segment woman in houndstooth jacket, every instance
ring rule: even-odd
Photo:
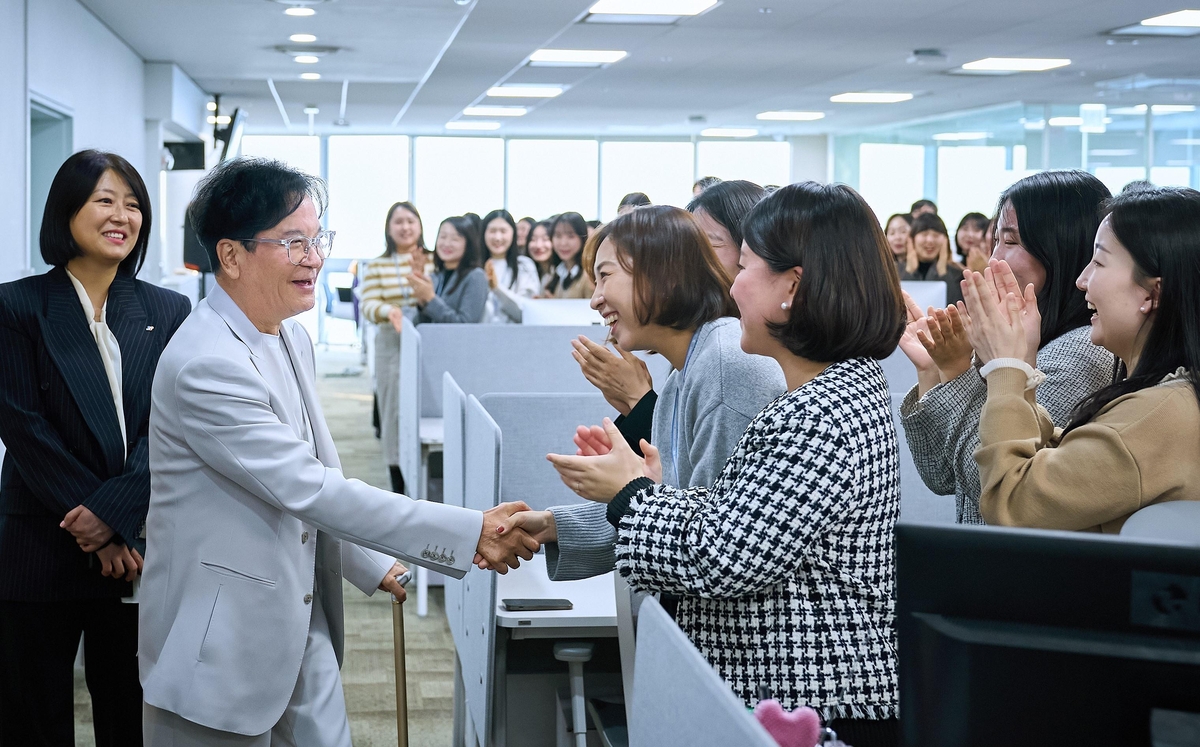
[[[861,747],[898,744],[893,528],[899,514],[898,449],[886,380],[878,361],[894,351],[905,324],[898,274],[882,231],[865,201],[848,186],[809,183],[782,188],[765,199],[746,217],[739,273],[731,291],[741,313],[743,350],[775,358],[783,370],[789,389],[754,418],[712,488],[676,488],[658,484],[660,463],[652,446],[640,460],[607,421],[614,450],[603,457],[552,457],[567,480],[575,460],[602,459],[626,485],[608,504],[608,519],[618,528],[616,567],[638,589],[682,595],[677,622],[748,706],[756,702],[762,684],[789,709],[808,704],[823,713],[846,742]]]

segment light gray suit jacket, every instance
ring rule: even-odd
[[[258,368],[263,363],[260,335],[239,307],[219,286],[193,311],[164,351],[154,378],[150,424],[151,501],[147,523],[147,554],[140,594],[139,665],[146,703],[207,727],[247,735],[263,734],[279,720],[292,694],[304,652],[315,593],[326,616],[339,662],[342,648],[342,576],[369,595],[378,585],[396,557],[460,578],[470,567],[482,527],[482,514],[456,507],[415,501],[344,476],[315,392],[313,346],[302,326],[289,319],[280,331],[292,358],[315,439],[316,456],[285,420],[279,392],[273,391]]]

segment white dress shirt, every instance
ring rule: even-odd
[[[76,291],[86,316],[91,333],[96,342],[98,349],[108,380],[121,433],[123,450],[128,454],[128,443],[125,419],[123,409],[122,378],[122,365],[121,354],[118,342],[106,322],[107,299],[102,307],[97,321],[94,306],[83,285],[68,269],[67,274]]]

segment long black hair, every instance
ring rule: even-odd
[[[580,239],[581,247],[574,260],[577,266],[582,264],[584,249],[588,240],[588,225],[579,212],[565,212],[556,216],[550,231],[551,241],[560,223],[568,226]],[[568,277],[560,283],[564,291],[585,275],[581,270],[577,275]],[[553,274],[546,288],[549,293],[556,293],[560,280],[558,274]],[[554,260],[552,266],[556,267],[563,261],[558,256],[557,252],[551,252]]]
[[[490,250],[486,245],[486,235],[488,228],[493,221],[499,219],[505,221],[512,230],[512,238],[506,252],[505,261],[510,270],[510,289],[515,289],[518,277],[518,259],[522,252],[521,248],[517,242],[517,231],[516,224],[510,212],[502,208],[490,212],[483,218],[481,235],[486,257],[490,260]]]
[[[116,154],[95,150],[84,150],[72,155],[61,165],[52,182],[46,201],[39,236],[39,245],[44,262],[53,266],[66,266],[72,258],[82,256],[82,250],[74,240],[70,227],[72,220],[88,202],[105,172],[111,170],[124,180],[133,194],[142,218],[137,238],[130,252],[119,264],[118,271],[126,275],[135,276],[143,264],[152,230],[152,207],[148,191],[139,173],[127,160]]]
[[[1193,389],[1200,402],[1200,281],[1200,192],[1187,188],[1166,187],[1126,192],[1111,200],[1105,208],[1112,232],[1135,260],[1134,278],[1139,284],[1155,277],[1162,282],[1155,314],[1133,371],[1126,376],[1122,366],[1118,371],[1118,381],[1096,392],[1081,402],[1074,411],[1067,431],[1089,422],[1103,408],[1118,397],[1154,386],[1166,376],[1182,368],[1187,372]]]
[[[390,234],[390,222],[396,210],[400,209],[404,209],[412,213],[416,217],[420,227],[418,232],[417,245],[424,253],[428,251],[425,244],[423,236],[423,221],[418,210],[413,203],[406,201],[395,202],[389,209],[385,221],[385,251],[383,256],[388,257],[392,256],[396,251],[397,247]]]
[[[443,291],[448,292],[458,285],[466,275],[481,264],[481,250],[479,234],[474,221],[466,216],[454,216],[444,219],[439,226],[439,233],[442,225],[450,224],[465,240],[465,246],[463,254],[455,271],[453,280]],[[437,255],[435,246],[434,262],[436,271],[442,272],[447,270],[441,257]]]
[[[689,202],[686,209],[692,213],[702,210],[728,231],[735,247],[740,248],[743,242],[742,221],[754,206],[767,194],[764,188],[752,182],[743,180],[732,180],[719,182],[708,187]]]
[[[1089,323],[1090,315],[1083,293],[1075,287],[1076,279],[1090,261],[1096,232],[1101,221],[1104,202],[1111,197],[1108,188],[1092,174],[1080,170],[1043,171],[1022,179],[1008,188],[999,198],[997,216],[1010,202],[1016,215],[1022,247],[1046,270],[1045,282],[1037,298],[1041,319],[1041,346],[1045,345],[1065,333]]]

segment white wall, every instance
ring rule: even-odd
[[[791,153],[791,183],[810,181],[825,183],[832,181],[832,156],[830,152],[830,135],[813,135],[811,136],[795,136],[788,139],[792,146]]]
[[[27,240],[26,148],[29,118],[26,93],[25,38],[25,10],[23,2],[0,2],[0,72],[0,142],[5,146],[0,148],[0,203],[7,207],[0,212],[0,234],[10,238],[0,243],[0,283],[23,276],[28,265]]]

